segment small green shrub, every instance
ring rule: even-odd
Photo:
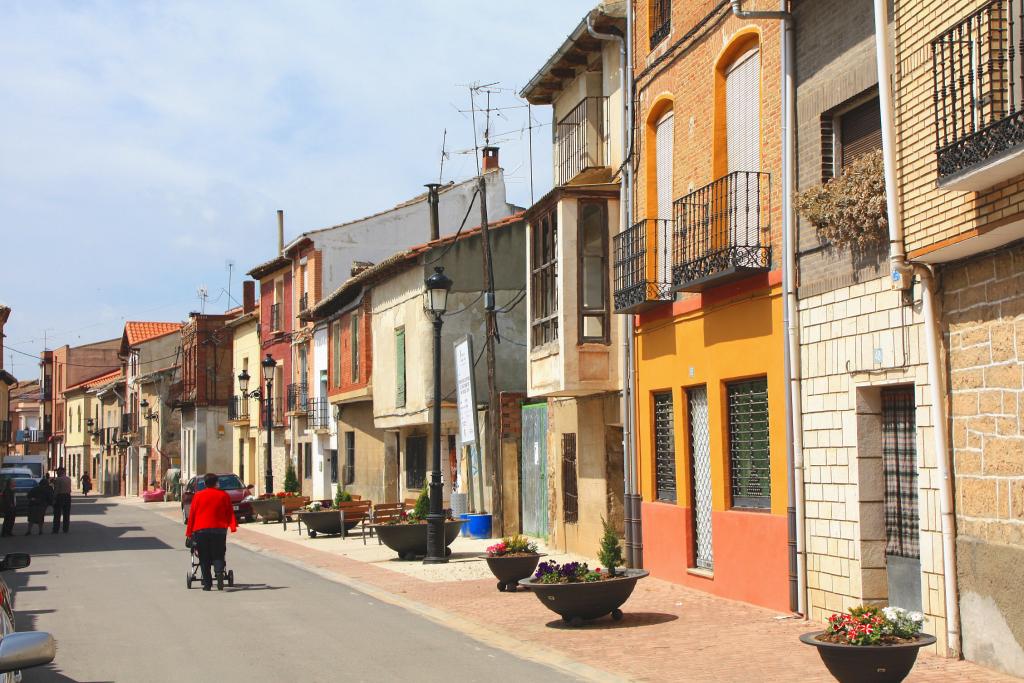
[[[284,481],[284,492],[289,493],[298,494],[301,489],[295,470],[290,460],[287,463]]]
[[[615,576],[617,567],[623,564],[622,550],[617,532],[612,524],[602,517],[603,531],[603,535],[600,542],[598,557],[605,566],[610,575]]]
[[[424,521],[429,513],[429,496],[427,488],[424,487],[416,501],[414,508],[406,517],[407,521]]]

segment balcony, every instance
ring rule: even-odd
[[[309,300],[309,292],[305,292],[301,294],[299,301],[299,307],[300,313],[308,310]]]
[[[278,331],[282,330],[282,324],[281,303],[275,303],[270,306],[270,331]]]
[[[228,406],[228,421],[249,422],[249,405],[250,399],[245,396],[233,396],[229,399]]]
[[[307,383],[303,382],[288,384],[286,397],[287,403],[287,409],[288,413],[304,413],[308,411],[308,404],[309,400]]]
[[[728,174],[674,202],[675,233],[673,239],[672,290],[677,291],[698,292],[768,270],[770,262],[770,173],[738,171]]]
[[[111,446],[118,440],[120,435],[118,427],[108,427],[100,430],[99,443],[105,446]]]
[[[46,441],[48,435],[45,430],[33,429],[24,429],[15,431],[14,443],[41,443]]]
[[[605,167],[608,163],[607,154],[607,97],[586,97],[556,124],[555,137],[555,182],[559,185],[567,184],[586,170]]]
[[[671,220],[657,219],[645,219],[614,236],[613,248],[614,260],[614,304],[616,313],[638,313],[673,299],[671,291],[672,257],[672,238],[674,227]]]
[[[133,434],[137,432],[138,426],[138,417],[137,413],[132,412],[128,413],[123,413],[121,417],[121,430],[122,434]]]
[[[309,427],[315,430],[326,430],[330,428],[330,405],[327,397],[320,397],[309,401],[308,421]]]
[[[1020,49],[1024,0],[989,0],[982,7],[942,34],[932,42],[936,139],[939,187],[951,190],[984,190],[999,182],[1024,173],[1024,87]]]
[[[671,0],[655,0],[649,4],[650,10],[650,48],[652,49],[669,35],[671,23]]]

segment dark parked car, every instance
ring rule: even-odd
[[[246,487],[236,474],[218,474],[218,487],[228,494],[235,512],[236,519],[250,522],[254,520],[254,515],[251,503],[242,501],[250,495],[252,486]],[[181,504],[183,523],[187,524],[191,501],[195,493],[205,488],[203,476],[192,477],[182,489]]]

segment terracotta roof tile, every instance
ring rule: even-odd
[[[125,333],[127,340],[129,346],[134,346],[139,343],[181,330],[182,323],[166,322],[156,322],[130,321],[125,324]]]
[[[65,391],[70,391],[75,389],[84,388],[86,389],[95,387],[109,382],[119,377],[121,373],[121,369],[117,369],[92,378],[66,388]]]

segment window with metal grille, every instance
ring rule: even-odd
[[[650,36],[650,48],[652,49],[665,38],[669,35],[671,24],[671,0],[650,0],[649,5],[649,12],[650,20],[649,24]]]
[[[919,519],[917,485],[916,424],[914,389],[910,386],[883,389],[882,394],[882,459],[885,487],[884,499],[886,538],[886,554],[915,559],[920,558],[919,543]]]
[[[654,408],[655,482],[657,500],[669,502],[675,502],[677,498],[676,475],[676,466],[674,444],[674,420],[673,401],[671,392],[662,392],[653,394]]]
[[[410,489],[421,489],[425,486],[426,478],[426,460],[427,436],[411,436],[406,439],[406,487]]]
[[[354,483],[355,455],[355,431],[347,431],[345,434],[345,460],[343,474],[343,485],[349,485]]]
[[[330,482],[335,485],[338,481],[338,453],[337,449],[329,449]]]
[[[304,450],[303,469],[303,479],[312,479],[312,443],[307,443],[302,446]]]
[[[727,384],[730,473],[732,506],[736,508],[755,508],[764,509],[770,507],[770,478],[769,431],[767,382],[766,377]]]
[[[576,523],[578,519],[578,493],[577,470],[577,442],[575,433],[567,433],[562,435],[562,478],[563,500],[563,515],[565,523]]]
[[[551,211],[539,218],[532,226],[531,281],[531,320],[532,342],[534,346],[539,346],[558,339],[557,248],[557,224],[555,210]]]

